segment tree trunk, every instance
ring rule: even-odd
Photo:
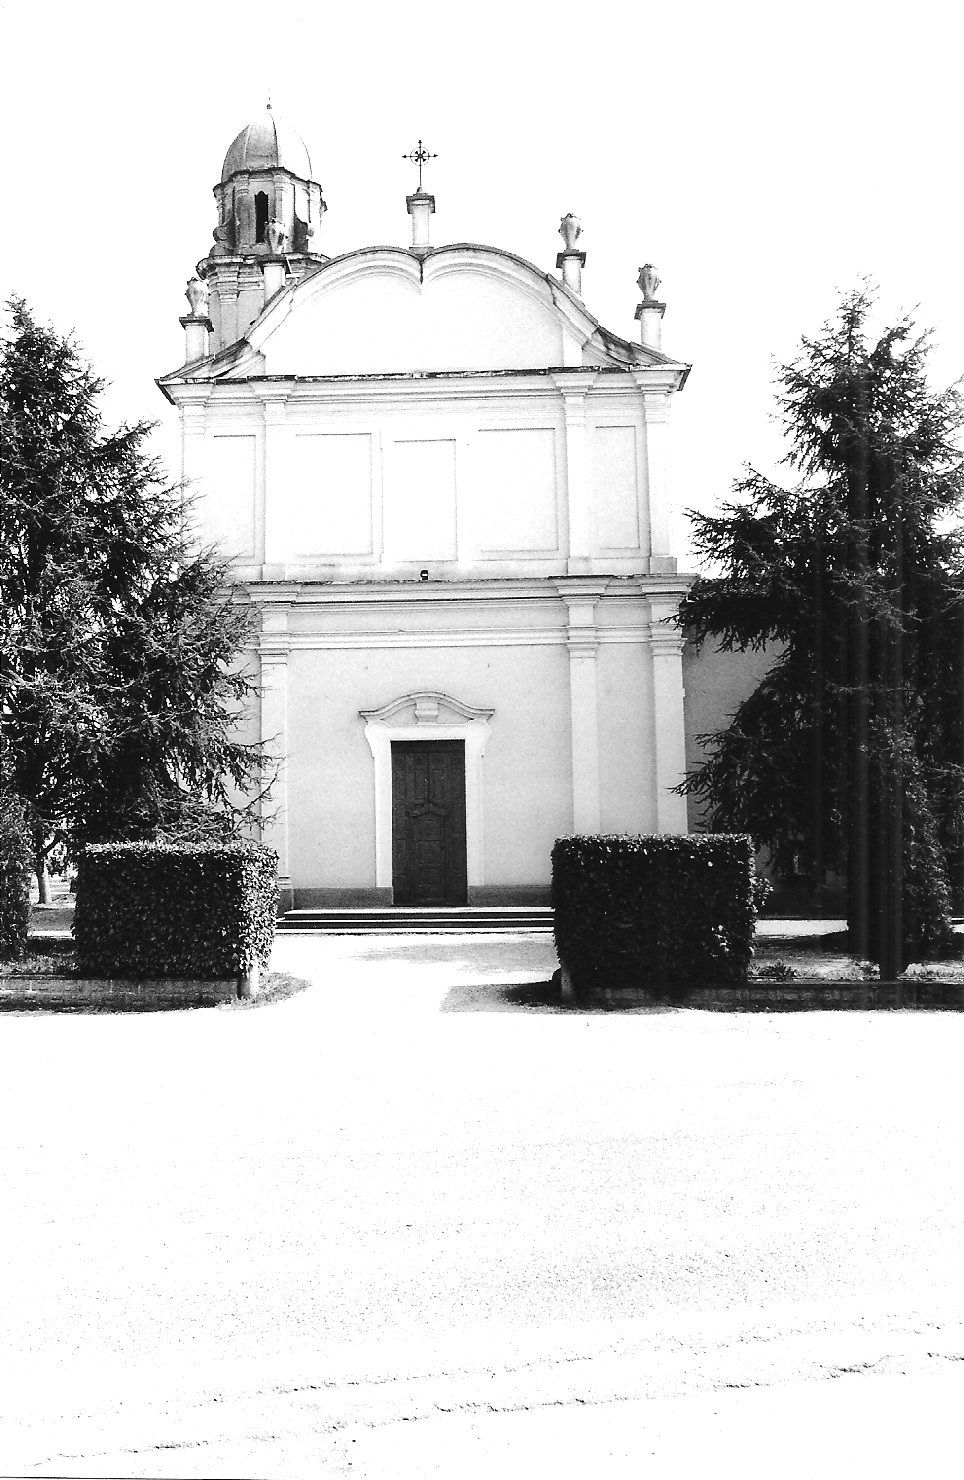
[[[44,905],[50,903],[50,897],[49,876],[46,869],[46,859],[48,851],[46,838],[39,829],[35,829],[33,837],[34,868],[36,874],[38,889],[38,903]]]

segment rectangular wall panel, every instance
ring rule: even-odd
[[[373,554],[372,479],[372,438],[370,433],[333,433],[329,434],[295,434],[290,441],[286,486],[282,494],[285,506],[288,550],[295,559],[314,556],[327,559],[369,557]],[[280,490],[272,490],[272,498],[277,497]]]
[[[621,426],[598,426],[593,429],[590,441],[591,472],[593,495],[593,544],[596,551],[636,551],[640,545],[636,428],[631,425]]]
[[[425,562],[432,560],[453,560],[457,558],[456,478],[456,444],[454,439],[396,440],[390,447],[385,468],[384,513],[384,551],[386,560]]]
[[[491,555],[515,553],[552,554],[558,550],[556,439],[553,428],[481,429],[474,440],[473,472],[475,543],[480,552]]]
[[[211,543],[228,559],[255,560],[255,515],[256,437],[252,435],[215,434],[210,437],[207,449],[207,466],[201,489],[198,510],[202,539]]]

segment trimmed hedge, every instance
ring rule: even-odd
[[[574,836],[557,840],[552,853],[552,897],[556,950],[577,994],[582,990],[644,988],[659,1000],[681,1001],[690,989],[711,985],[743,985],[747,980],[756,915],[752,841],[747,835]]]
[[[92,845],[84,850],[78,864],[74,929],[77,963],[80,975],[100,977],[228,978],[268,964],[275,928],[277,893],[277,853],[266,847],[248,843],[216,844],[125,843]]]
[[[23,805],[19,798],[11,794],[0,794],[0,961],[19,960],[26,952],[30,915],[29,894],[32,871],[32,860]]]

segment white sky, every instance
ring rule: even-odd
[[[210,245],[215,216],[212,191],[230,140],[262,110],[267,95],[306,141],[329,208],[315,244],[330,255],[376,242],[409,244],[404,198],[416,177],[401,157],[421,136],[437,155],[425,175],[437,202],[432,241],[474,240],[506,248],[554,272],[559,218],[571,210],[583,220],[585,304],[609,329],[635,340],[636,273],[645,260],[657,265],[667,305],[662,346],[694,368],[675,410],[674,492],[679,506],[714,507],[747,461],[772,472],[780,441],[771,417],[773,363],[793,356],[801,334],[814,332],[863,274],[878,282],[887,316],[910,310],[936,332],[935,379],[952,381],[964,371],[964,294],[960,285],[963,118],[960,77],[964,26],[950,3],[704,3],[652,5],[529,0],[320,3],[51,3],[0,0],[0,132],[7,164],[0,252],[0,296],[23,295],[39,318],[76,335],[97,372],[111,383],[108,417],[159,419],[158,449],[178,474],[177,419],[152,382],[183,361],[184,282]],[[679,520],[684,569],[686,521]]]

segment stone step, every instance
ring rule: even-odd
[[[296,909],[288,911],[278,922],[279,932],[373,933],[378,932],[409,933],[445,933],[484,931],[552,930],[552,911],[550,907],[469,907],[430,908],[412,907],[379,907],[367,909]]]

